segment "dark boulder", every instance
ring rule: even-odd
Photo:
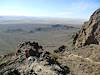
[[[66,48],[67,47],[63,45],[61,46],[56,50],[54,50],[55,53],[64,52]]]
[[[40,55],[43,51],[43,47],[42,46],[37,43],[39,42],[32,41],[34,42],[27,41],[29,42],[24,42],[19,44],[18,47],[16,54],[17,56],[22,54],[23,55],[27,56],[25,57],[27,58],[31,56],[41,57],[40,56]]]

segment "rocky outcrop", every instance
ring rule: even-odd
[[[35,41],[32,42],[28,41],[26,42],[22,42],[18,45],[16,54],[17,56],[21,55],[27,58],[31,56],[34,56],[39,58],[40,56],[44,51],[42,46],[37,43],[39,42],[33,42]]]
[[[74,38],[73,43],[75,46],[76,47],[80,47],[92,44],[99,44],[100,42],[100,8],[96,10],[91,16],[88,22],[85,22],[80,31],[77,33],[76,34]]]
[[[21,42],[18,46],[16,52],[16,53],[13,57],[13,54],[11,57],[9,56],[5,58],[5,57],[1,57],[0,61],[1,60],[5,60],[4,61],[5,62],[0,63],[0,75],[66,75],[70,73],[70,72],[69,68],[65,65],[62,64],[57,61],[57,58],[56,58],[49,52],[43,49],[43,47],[41,45],[40,46],[38,42],[32,41],[34,42],[29,41],[27,42]],[[6,63],[5,61],[6,60]]]
[[[63,45],[61,46],[56,50],[54,50],[54,53],[58,53],[63,52],[65,51],[66,47],[67,46]]]

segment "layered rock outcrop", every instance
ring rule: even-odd
[[[96,10],[91,16],[88,22],[85,22],[80,31],[77,33],[76,34],[74,38],[73,43],[75,46],[76,47],[80,47],[92,44],[99,44],[100,42],[100,8]]]

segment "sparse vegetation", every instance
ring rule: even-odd
[[[0,75],[100,75],[100,52],[99,37],[100,29],[99,25],[100,17],[98,17],[98,13],[100,13],[100,9],[98,9],[90,18],[89,22],[85,22],[89,27],[90,25],[90,30],[86,25],[82,27],[82,29],[74,36],[73,37],[73,33],[77,32],[78,29],[79,28],[70,26],[57,24],[55,25],[50,25],[44,26],[44,25],[40,27],[40,26],[35,28],[33,25],[25,27],[23,26],[25,25],[20,25],[23,27],[17,26],[17,27],[16,29],[12,29],[17,25],[9,25],[3,24],[8,27],[4,29],[3,30],[1,25],[0,35],[0,50],[4,50],[3,49],[6,51],[1,51],[5,53],[8,52],[10,53],[4,55],[0,55]],[[17,43],[17,41],[22,41],[15,47],[17,47],[16,51],[14,48]],[[11,29],[8,28],[11,27]],[[6,32],[3,31],[7,30],[6,31]],[[73,39],[74,37],[74,41]],[[42,45],[43,43],[43,47]]]

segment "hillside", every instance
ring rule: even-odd
[[[11,52],[7,54],[3,55],[0,56],[0,75],[100,75],[100,44],[94,42],[100,42],[100,36],[99,38],[100,32],[100,9],[97,9],[92,15],[89,20],[90,21],[85,22],[81,29],[71,26],[59,25],[60,24],[54,25],[52,25],[48,27],[43,28],[39,28],[37,32],[34,33],[34,37],[38,36],[40,40],[38,40],[39,42],[35,39],[31,39],[29,38],[30,41],[27,41],[28,39],[19,43],[16,46],[16,52]],[[17,35],[16,30],[13,32],[3,32],[12,35]],[[32,36],[30,37],[33,38],[33,33],[28,34],[28,37]],[[18,31],[22,32],[22,30],[18,30]],[[39,33],[38,35],[35,33]],[[26,39],[24,36],[22,37]],[[73,34],[77,33],[76,34],[76,35]],[[24,34],[26,35],[25,32]],[[79,29],[79,33],[78,31]],[[19,36],[19,32],[18,33]],[[45,33],[47,34],[44,34]]]

